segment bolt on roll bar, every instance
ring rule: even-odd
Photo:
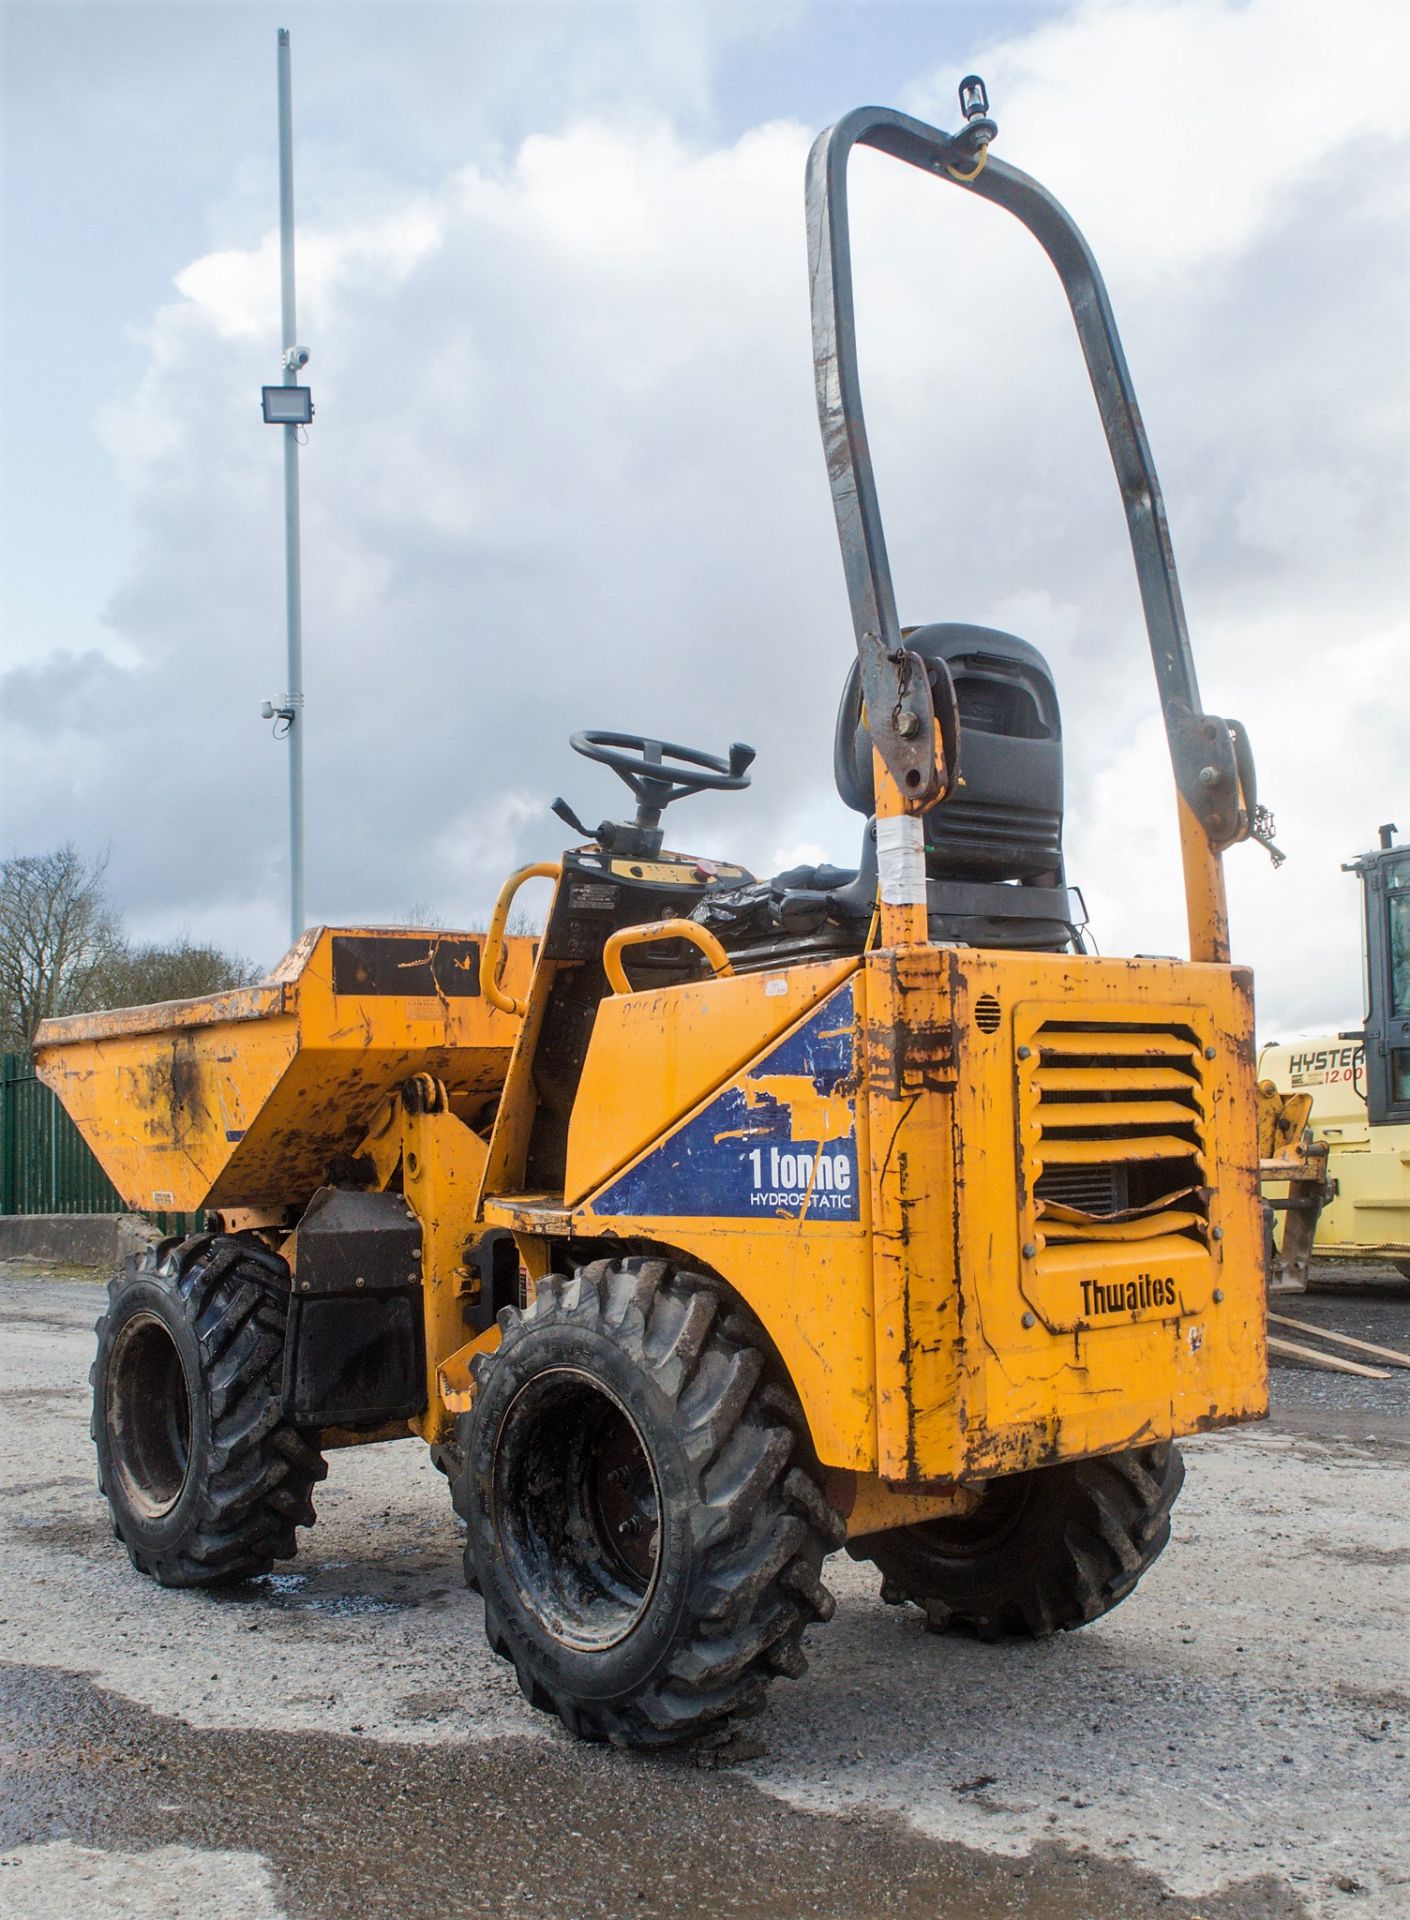
[[[869,146],[1007,209],[1034,235],[1055,267],[1069,301],[1122,497],[1178,792],[1192,958],[1227,960],[1228,933],[1220,852],[1252,834],[1267,842],[1272,820],[1256,804],[1251,756],[1242,727],[1203,714],[1161,491],[1105,286],[1084,236],[1060,203],[1030,176],[988,155],[995,134],[981,80],[969,75],[959,89],[968,125],[955,136],[893,110],[869,106],[850,112],[817,138],[807,169],[807,210],[817,405],[858,649],[863,693],[874,745],[897,791],[895,812],[920,813],[944,797],[937,773],[934,718],[926,676],[903,646],[863,413],[858,370],[847,193],[847,164],[854,147]]]

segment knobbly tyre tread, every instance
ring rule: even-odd
[[[924,1523],[861,1539],[848,1547],[855,1558],[872,1560],[882,1573],[882,1599],[891,1604],[913,1603],[923,1609],[929,1630],[966,1632],[984,1641],[1043,1637],[1087,1624],[1110,1611],[1130,1594],[1169,1541],[1171,1510],[1184,1479],[1183,1461],[1177,1446],[1161,1444],[1035,1470],[1018,1530],[1010,1530],[987,1555],[966,1557],[943,1552],[946,1522]]]
[[[730,1722],[757,1714],[774,1676],[800,1677],[808,1665],[801,1638],[811,1624],[831,1618],[836,1603],[819,1576],[823,1559],[845,1539],[845,1525],[819,1487],[801,1406],[772,1376],[758,1323],[730,1307],[718,1281],[657,1259],[596,1260],[571,1277],[550,1275],[525,1310],[507,1308],[500,1313],[501,1347],[473,1362],[481,1389],[496,1365],[539,1329],[576,1322],[609,1337],[649,1375],[673,1407],[697,1489],[690,1522],[696,1555],[689,1597],[674,1639],[652,1675],[626,1698],[607,1703],[572,1698],[547,1686],[523,1648],[513,1646],[476,1561],[471,1472],[473,1411],[460,1419],[460,1449],[466,1465],[454,1488],[456,1506],[470,1524],[465,1553],[466,1584],[484,1595],[486,1634],[493,1652],[514,1664],[523,1695],[578,1737],[635,1749],[726,1740]]]
[[[109,1501],[114,1531],[136,1569],[168,1587],[214,1587],[257,1576],[296,1553],[296,1529],[315,1524],[312,1488],[328,1474],[316,1432],[296,1428],[283,1417],[281,1398],[289,1277],[287,1263],[262,1246],[227,1236],[201,1234],[180,1242],[164,1241],[129,1259],[108,1285],[108,1308],[95,1325],[99,1348],[89,1375],[94,1397],[90,1432],[99,1456],[98,1489]],[[127,1290],[140,1280],[157,1285],[171,1298],[199,1342],[201,1387],[209,1412],[209,1444],[191,1464],[197,1481],[179,1538],[159,1552],[143,1542],[106,1483],[100,1434],[102,1385],[111,1315]]]

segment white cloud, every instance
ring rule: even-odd
[[[340,296],[364,286],[390,290],[401,284],[442,237],[443,225],[434,208],[409,199],[381,220],[354,222],[334,230],[316,230],[298,245],[297,291],[305,316],[315,325],[337,314]],[[175,276],[175,285],[185,303],[159,317],[177,326],[204,319],[221,340],[267,342],[270,314],[277,309],[279,282],[279,236],[271,234],[254,250],[225,249],[202,256]]]
[[[1042,27],[979,52],[1002,133],[1022,139],[1024,154],[1052,155],[1041,176],[1080,216],[1102,259],[1149,282],[1181,277],[1205,261],[1229,258],[1248,246],[1287,194],[1316,179],[1346,173],[1348,145],[1361,139],[1397,143],[1405,136],[1404,77],[1409,28],[1402,0],[1339,0],[1333,15],[1320,0],[1085,0]],[[923,115],[951,122],[954,78],[948,71],[916,86],[911,102]]]

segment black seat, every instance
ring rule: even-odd
[[[1016,636],[982,627],[948,622],[907,631],[904,644],[928,663],[945,662],[955,683],[960,715],[959,780],[948,798],[923,816],[930,938],[974,947],[1006,947],[1061,952],[1080,947],[1085,914],[1079,895],[1066,886],[1062,850],[1063,792],[1061,721],[1052,675],[1040,651]],[[694,913],[746,967],[773,965],[832,952],[861,951],[878,898],[875,823],[869,817],[857,870],[798,867],[765,882],[709,890]],[[859,667],[853,662],[837,718],[834,764],[838,790],[845,803],[870,817],[875,803],[871,738],[863,722]]]
[[[904,644],[928,663],[944,662],[954,679],[960,715],[959,781],[947,799],[923,816],[931,938],[973,945],[1063,951],[1080,944],[1079,931],[1085,917],[1079,896],[1066,887],[1062,849],[1063,787],[1061,718],[1052,674],[1039,650],[1015,635],[969,624],[945,623],[908,630]],[[840,797],[857,811],[871,815],[875,804],[871,739],[863,721],[859,668],[854,662],[845,687],[836,726],[834,764]]]

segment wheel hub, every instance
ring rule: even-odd
[[[603,1651],[627,1638],[645,1612],[656,1583],[660,1540],[660,1493],[655,1471],[638,1427],[618,1398],[592,1375],[578,1369],[554,1367],[524,1384],[506,1411],[496,1439],[493,1474],[495,1528],[508,1570],[524,1606],[562,1643],[587,1651]]]
[[[107,1414],[109,1431],[122,1442],[113,1449],[114,1470],[132,1510],[146,1520],[160,1519],[177,1505],[185,1488],[190,1464],[192,1429],[191,1402],[182,1359],[167,1325],[153,1313],[134,1314],[117,1336],[108,1369]]]

